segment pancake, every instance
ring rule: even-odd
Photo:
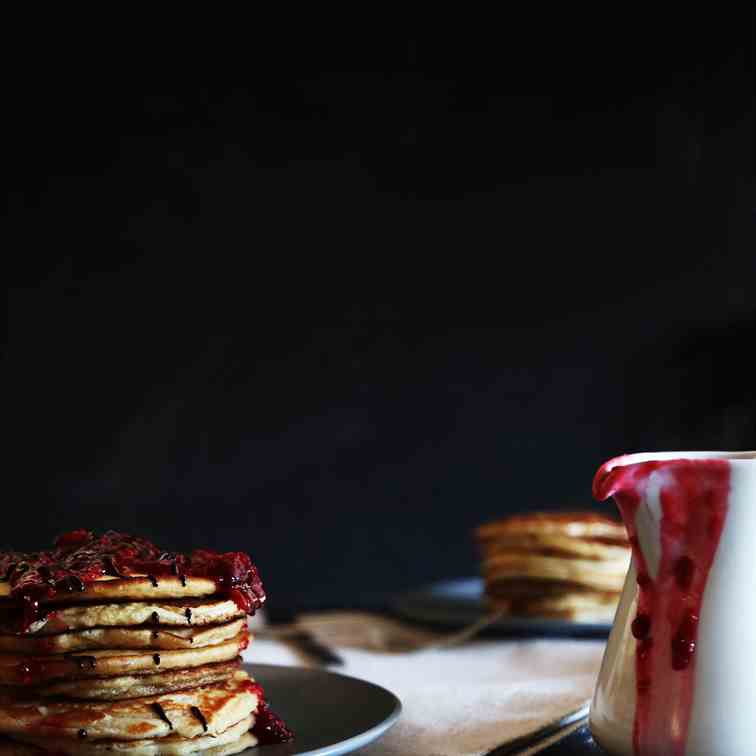
[[[587,539],[595,539],[611,543],[627,544],[627,535],[623,524],[604,516],[588,512],[546,512],[511,516],[480,526],[475,533],[480,541],[494,540],[503,535],[512,534],[539,534],[562,535],[570,538]]]
[[[228,682],[157,696],[106,703],[78,702],[58,702],[41,704],[37,701],[21,701],[9,696],[0,697],[0,733],[38,738],[55,737],[78,738],[81,730],[85,730],[89,739],[141,740],[167,737],[173,735],[189,738],[206,735],[217,735],[247,717],[256,710],[260,701],[259,688],[252,683],[246,672],[238,670]]]
[[[503,578],[489,580],[486,585],[487,589],[487,595],[498,598],[511,600],[538,597],[556,597],[571,593],[594,593],[595,589],[562,581],[544,580],[514,577],[501,577]],[[607,593],[614,593],[612,590]]]
[[[183,750],[183,744],[178,743],[174,746],[168,743],[169,739],[164,739],[162,746],[167,750],[159,748],[148,749],[147,745],[141,746],[144,750],[133,750],[129,751],[127,743],[116,741],[109,741],[104,751],[90,751],[82,749],[80,742],[73,745],[69,743],[62,744],[57,747],[57,753],[73,756],[76,754],[109,752],[139,754],[148,754],[152,756],[157,756],[197,752],[196,744],[192,742],[190,750]],[[214,740],[210,748],[200,751],[207,756],[230,756],[241,752],[257,745],[258,741],[250,732],[246,732],[236,741],[220,746]],[[51,753],[45,745],[39,747],[29,743],[24,743],[0,738],[0,756],[40,756]],[[198,744],[201,739],[195,739]]]
[[[100,649],[166,649],[198,648],[218,644],[229,640],[239,635],[246,626],[246,619],[239,619],[225,624],[196,627],[155,626],[137,629],[112,627],[108,628],[95,628],[38,637],[21,635],[0,635],[0,652],[34,655],[61,654]]]
[[[94,741],[78,739],[23,737],[24,743],[18,744],[32,749],[27,751],[4,751],[0,746],[0,755],[16,753],[21,754],[36,754],[52,752],[74,756],[92,754],[122,753],[131,756],[177,756],[200,752],[213,756],[220,756],[224,754],[234,754],[257,744],[257,740],[249,731],[254,722],[254,716],[249,716],[215,736],[205,735],[189,738],[173,735],[158,739],[146,739],[130,741]]]
[[[0,551],[0,755],[119,753],[152,756],[204,753],[217,756],[237,753],[258,744],[254,729],[257,716],[266,742],[286,742],[294,736],[266,706],[262,690],[241,668],[240,654],[249,644],[248,618],[267,600],[258,570],[247,553],[196,549],[188,553],[167,552],[144,538],[111,531],[99,535],[81,528],[59,536],[48,550],[30,552]]]
[[[494,539],[483,542],[482,547],[485,559],[498,553],[523,551],[532,554],[573,557],[604,561],[619,561],[626,562],[630,553],[630,545],[606,543],[594,540],[585,540],[572,537],[559,533],[503,533]]]
[[[227,622],[246,615],[231,599],[187,599],[170,602],[128,602],[112,604],[91,604],[56,607],[44,617],[33,623],[26,634],[43,635],[99,627],[128,627],[150,623],[168,626],[199,626]],[[7,633],[13,632],[12,615],[19,610],[8,607],[6,602],[6,612],[9,622],[0,622],[0,632]]]
[[[0,685],[9,686],[39,684],[54,680],[115,676],[145,673],[149,674],[174,669],[183,669],[235,659],[249,644],[249,636],[246,628],[234,638],[225,642],[199,648],[172,650],[153,652],[149,650],[97,650],[83,655],[29,656],[14,654],[0,654]]]
[[[49,550],[26,553],[11,551],[0,551],[0,601],[5,607],[21,609],[18,630],[25,632],[48,613],[48,606],[128,600],[139,601],[198,598],[217,594],[233,601],[244,614],[252,614],[264,604],[266,597],[259,572],[247,553],[240,552],[221,553],[206,549],[196,549],[189,554],[166,552],[146,539],[112,531],[99,535],[83,528],[60,535]]]
[[[508,552],[495,555],[485,561],[484,572],[486,582],[490,583],[504,579],[517,578],[536,579],[542,581],[562,582],[594,589],[600,591],[619,592],[622,588],[630,560],[629,552],[626,560],[619,562],[615,561],[609,562],[581,559],[571,559],[516,552]]]
[[[218,592],[215,581],[208,578],[187,576],[182,579],[175,576],[150,577],[145,575],[137,575],[121,578],[102,575],[88,583],[85,591],[76,593],[75,597],[77,602],[101,601],[105,599],[120,600],[139,600],[174,599],[211,596]],[[43,599],[42,604],[53,604],[71,602],[71,594],[62,592],[52,597]],[[9,582],[0,582],[0,599],[4,598],[8,599],[11,595],[11,588]]]
[[[101,678],[87,678],[57,682],[20,691],[16,688],[16,694],[22,693],[26,697],[47,698],[51,697],[81,700],[116,700],[158,695],[165,693],[222,682],[231,678],[240,667],[240,660],[211,664],[185,669],[171,670],[153,674],[146,674]]]
[[[513,616],[551,618],[561,619],[579,622],[612,622],[617,604],[617,594],[585,591],[583,592],[567,592],[560,595],[508,599],[497,596],[488,596],[487,605],[494,611],[502,611]]]
[[[612,620],[631,560],[631,553],[625,528],[621,523],[610,518],[589,512],[543,512],[510,516],[484,525],[475,530],[482,558],[482,572],[485,582],[486,603],[492,611],[502,611],[512,616],[553,618],[584,622],[603,622]]]

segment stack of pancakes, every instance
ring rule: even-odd
[[[538,513],[508,517],[479,527],[476,534],[481,549],[487,601],[493,610],[516,616],[557,618],[587,622],[612,621],[630,562],[630,548],[624,526],[612,519],[591,513],[576,512],[572,513]]]
[[[234,754],[278,734],[282,740],[289,733],[265,705],[261,689],[241,668],[240,653],[250,643],[246,616],[261,605],[265,597],[256,571],[246,555],[197,552],[201,558],[170,554],[157,556],[149,542],[110,533],[99,539],[81,530],[78,537],[50,551],[32,554],[0,553],[0,731],[0,754],[99,754],[108,751],[127,754]],[[134,545],[149,545],[136,555]]]

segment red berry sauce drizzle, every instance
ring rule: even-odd
[[[245,613],[252,614],[264,603],[266,597],[258,571],[246,554],[239,552],[220,553],[208,550],[196,550],[188,555],[164,552],[148,540],[111,531],[99,537],[86,530],[75,530],[57,538],[52,550],[32,553],[0,552],[0,581],[10,582],[11,599],[23,608],[19,631],[27,632],[32,624],[45,616],[44,602],[66,594],[74,602],[78,594],[85,592],[90,584],[104,576],[123,577],[147,575],[153,586],[157,586],[160,578],[167,576],[177,577],[185,584],[187,576],[209,578],[215,582],[218,594],[228,597]]]
[[[627,528],[637,570],[638,593],[637,614],[630,628],[636,640],[636,678],[637,692],[633,739],[635,756],[657,756],[660,746],[668,756],[683,756],[693,700],[696,643],[701,606],[709,572],[718,546],[727,511],[730,486],[730,463],[723,459],[669,459],[625,464],[619,458],[605,463],[598,471],[593,483],[593,496],[600,501],[614,496]],[[661,519],[659,527],[660,559],[656,576],[651,574],[638,541],[636,514],[653,476],[654,486],[658,485]]]
[[[288,742],[294,739],[294,735],[281,718],[268,707],[263,689],[257,682],[250,681],[247,688],[258,697],[258,705],[255,715],[255,722],[251,731],[258,741],[258,745],[267,745]]]

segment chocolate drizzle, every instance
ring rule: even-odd
[[[153,611],[151,615],[150,621],[155,628],[152,632],[152,638],[156,640],[159,636],[159,632],[157,628],[160,622],[160,619],[157,611]]]
[[[187,607],[184,613],[188,624],[191,624],[192,620],[192,609]]]
[[[78,669],[82,671],[88,667],[91,670],[96,669],[96,657],[91,655],[67,655],[66,658],[77,665]]]
[[[147,577],[153,587],[158,587],[158,581],[156,576],[151,574],[150,573]]]
[[[193,706],[189,708],[191,713],[196,719],[198,719],[202,725],[204,731],[207,732],[208,728],[207,722],[203,714],[197,706]]]
[[[87,589],[82,579],[74,575],[70,575],[61,579],[55,583],[55,588],[57,592],[65,591],[70,593],[75,592],[83,592]]]
[[[85,739],[88,735],[88,733],[86,729],[83,728],[78,731],[77,735],[79,739]]]
[[[167,716],[162,706],[158,703],[153,703],[152,708],[160,719],[168,725],[170,730],[173,730],[173,727],[172,723]]]
[[[159,653],[155,653],[154,655],[153,653],[153,660],[155,664],[155,665],[159,666],[161,662],[161,658]]]

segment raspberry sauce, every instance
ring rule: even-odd
[[[32,624],[45,616],[42,603],[65,594],[75,601],[77,594],[85,592],[90,584],[104,576],[122,578],[134,575],[147,575],[154,586],[160,577],[177,576],[184,585],[187,576],[208,578],[214,581],[219,594],[231,598],[246,614],[253,614],[265,601],[265,592],[258,572],[247,554],[239,552],[220,553],[208,550],[196,550],[188,555],[165,552],[146,539],[110,531],[101,536],[82,529],[61,535],[55,542],[52,550],[32,553],[0,552],[0,580],[10,582],[11,598],[22,611],[20,630],[26,633]]]
[[[255,722],[251,731],[253,735],[257,738],[260,745],[267,745],[288,742],[294,739],[294,734],[279,716],[269,709],[262,686],[257,682],[250,680],[245,683],[246,689],[258,697],[258,704],[255,714]]]
[[[598,471],[593,483],[593,496],[600,501],[614,496],[629,534],[637,573],[638,590],[637,613],[630,629],[636,640],[636,704],[633,731],[633,743],[635,756],[656,756],[662,751],[670,756],[684,756],[693,699],[698,625],[706,582],[716,553],[727,512],[730,487],[730,462],[724,459],[670,459],[624,464],[621,458],[606,462]],[[660,513],[659,533],[660,557],[655,575],[639,545],[636,516],[643,500],[648,496],[653,499],[657,489]]]
[[[261,702],[255,715],[255,722],[252,729],[252,733],[257,739],[260,745],[267,745],[288,742],[294,739],[293,733],[279,716],[269,709],[266,703]]]

